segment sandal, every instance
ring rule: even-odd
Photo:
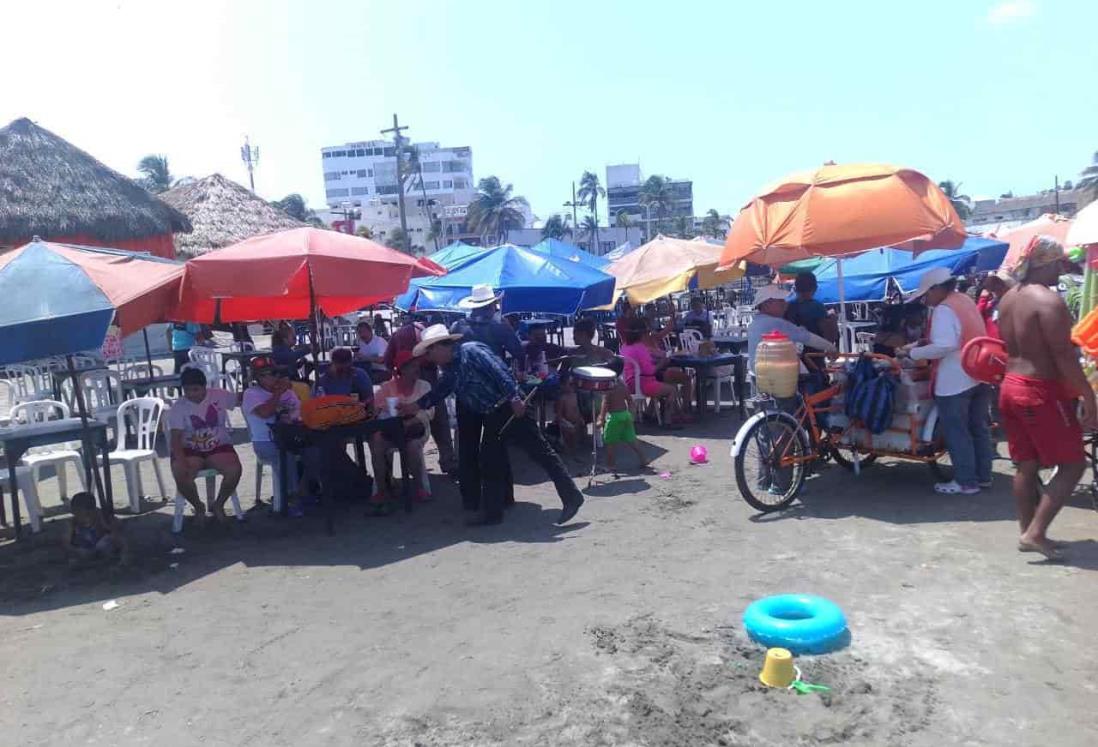
[[[1055,544],[1050,542],[1050,547],[1044,547],[1040,545],[1019,540],[1018,545],[1018,551],[1024,553],[1038,553],[1044,556],[1046,560],[1053,562],[1062,562],[1065,558],[1065,554],[1062,549]]]
[[[974,495],[980,492],[979,487],[965,487],[954,481],[943,483],[937,483],[934,487],[935,492],[946,495]]]

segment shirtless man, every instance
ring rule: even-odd
[[[1078,354],[1070,339],[1072,320],[1065,303],[1050,286],[1055,285],[1066,261],[1063,247],[1048,236],[1032,239],[1011,271],[1020,285],[1008,291],[999,304],[999,328],[1008,350],[1007,373],[1000,390],[1000,407],[1011,457],[1017,466],[1013,484],[1021,531],[1018,549],[1023,552],[1038,552],[1051,560],[1062,560],[1062,552],[1047,536],[1047,529],[1082,476],[1086,464],[1081,429],[1096,426],[1096,400],[1079,363]],[[1042,489],[1037,470],[1056,466],[1056,475]],[[1077,399],[1082,398],[1082,424],[1076,414]]]

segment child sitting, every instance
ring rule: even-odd
[[[414,403],[430,392],[431,388],[429,383],[420,378],[420,361],[410,350],[401,350],[395,355],[393,363],[394,377],[382,384],[375,399],[378,415],[382,417],[389,417],[399,404]],[[431,499],[430,487],[426,474],[423,452],[433,414],[433,409],[419,411],[416,415],[404,418],[406,471],[421,482],[416,491],[416,500],[423,502]],[[391,469],[390,454],[398,448],[381,433],[376,433],[371,442],[371,454],[374,468],[375,492],[370,501],[371,507],[380,512],[386,511],[391,499]]]
[[[630,396],[627,388],[621,377],[622,360],[618,359],[609,366],[619,374],[613,388],[603,393],[603,400],[598,422],[598,426],[603,428],[603,443],[606,448],[608,468],[616,475],[616,452],[621,445],[627,445],[637,456],[640,468],[649,465],[637,442],[633,415],[628,406]]]
[[[64,542],[70,565],[78,565],[89,564],[98,560],[105,560],[120,558],[124,565],[128,560],[127,546],[116,522],[111,518],[105,517],[97,507],[91,494],[87,492],[80,492],[72,496],[69,506],[74,518]]]

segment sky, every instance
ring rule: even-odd
[[[496,175],[529,200],[540,218],[564,210],[574,180],[590,169],[604,181],[606,164],[639,162],[644,173],[693,179],[696,212],[734,213],[766,184],[789,172],[835,162],[878,161],[916,168],[937,181],[952,179],[973,197],[1030,192],[1076,177],[1098,149],[1098,3],[1088,0],[995,0],[712,2],[645,3],[604,0],[372,0],[322,1],[0,0],[6,69],[0,75],[0,124],[26,116],[130,176],[143,154],[165,153],[175,175],[200,177],[217,172],[246,184],[239,151],[245,134],[261,149],[255,189],[268,200],[298,191],[316,208],[325,202],[320,147],[377,138],[396,112],[413,140],[472,146],[475,178]]]

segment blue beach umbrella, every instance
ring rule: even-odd
[[[482,252],[451,270],[446,276],[414,279],[408,291],[397,298],[394,305],[403,310],[417,310],[464,311],[457,305],[460,300],[470,295],[473,285],[488,284],[497,292],[503,292],[502,309],[504,313],[529,312],[570,315],[580,310],[609,304],[613,296],[615,281],[613,276],[578,262],[512,245],[502,245]]]
[[[0,257],[0,314],[0,365],[97,349],[102,345],[113,318],[126,335],[164,317],[178,293],[178,285],[183,273],[183,264],[138,253],[34,241]]]
[[[581,248],[560,240],[552,238],[547,238],[531,247],[532,250],[558,258],[566,259],[580,263],[596,269],[603,269],[611,262],[607,258],[595,255]]]

